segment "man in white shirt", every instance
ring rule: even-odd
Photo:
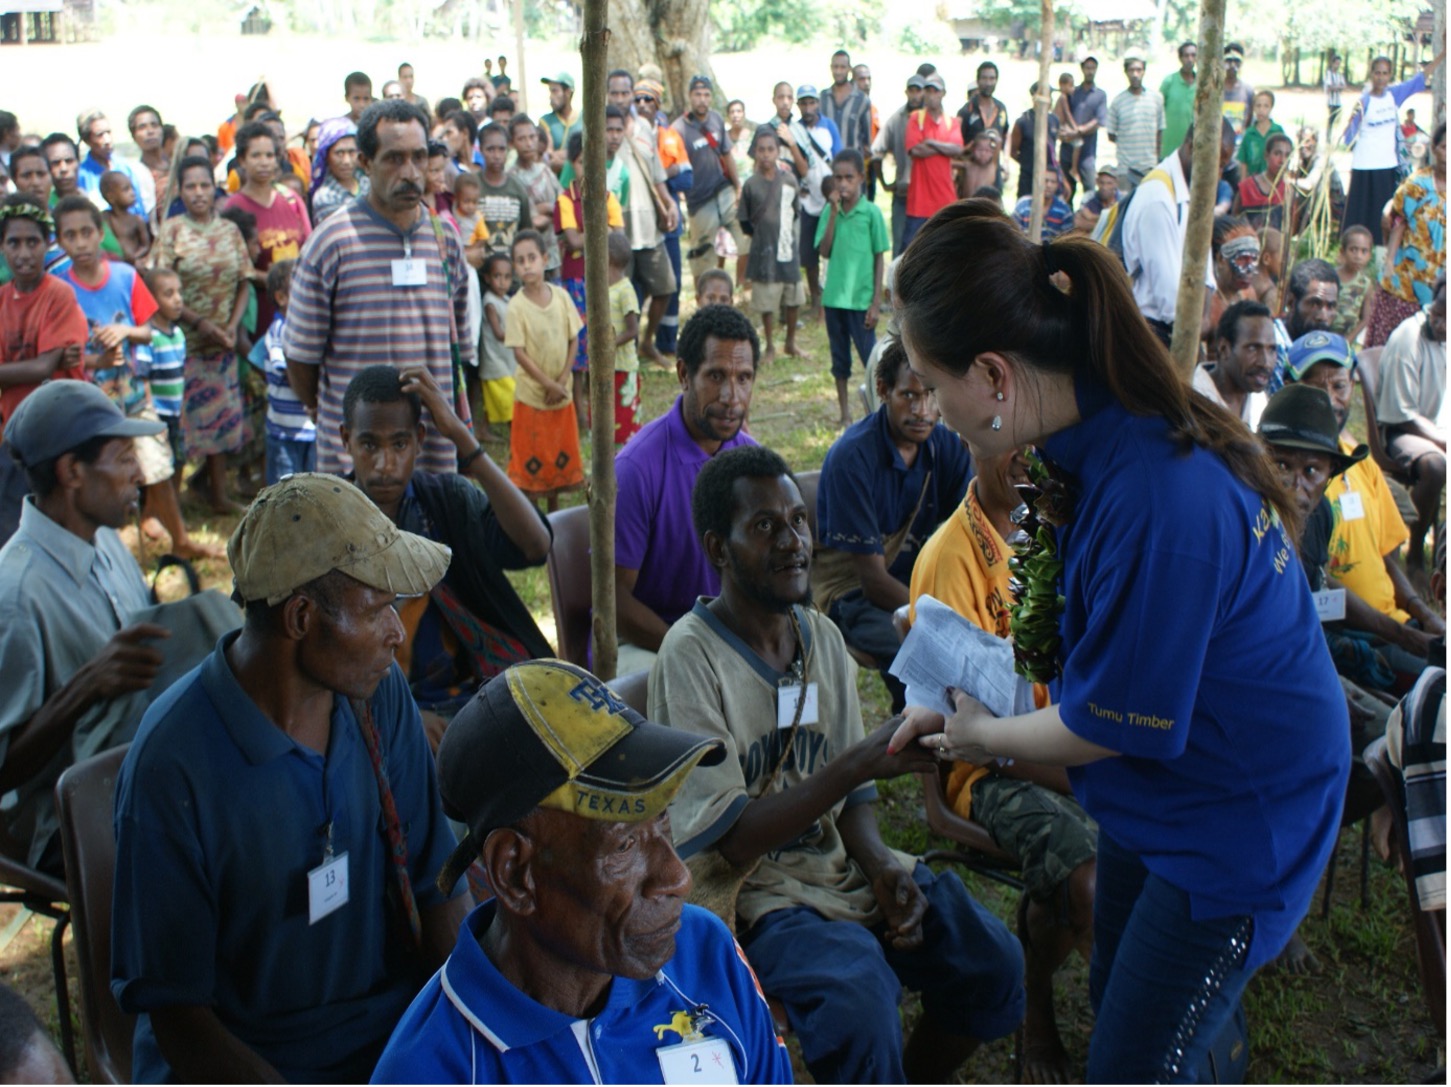
[[[880,176],[881,161],[889,153],[894,163],[894,180],[889,190],[892,194],[891,229],[894,257],[900,255],[902,248],[902,238],[906,223],[906,204],[912,164],[905,145],[907,116],[913,111],[922,108],[925,91],[925,80],[921,74],[914,72],[906,81],[906,102],[890,115],[879,131],[871,149],[873,162]]]
[[[1170,342],[1177,301],[1188,212],[1194,127],[1192,123],[1179,149],[1165,159],[1141,181],[1123,215],[1123,260],[1131,279],[1134,298],[1146,320],[1166,345]],[[1219,169],[1228,164],[1236,148],[1232,125],[1223,122]],[[1213,257],[1206,255],[1206,290],[1214,290]]]
[[[1424,544],[1426,533],[1436,522],[1445,485],[1447,433],[1442,419],[1446,378],[1446,284],[1444,275],[1438,278],[1431,305],[1405,321],[1391,334],[1380,360],[1376,410],[1386,450],[1412,482],[1411,495],[1418,517],[1411,526],[1407,566],[1424,569]]]

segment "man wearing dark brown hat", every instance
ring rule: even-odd
[[[132,1068],[135,1081],[359,1082],[367,1079],[393,1027],[425,978],[443,962],[467,903],[454,886],[439,890],[433,879],[456,845],[443,813],[419,714],[393,654],[404,637],[395,602],[428,591],[448,569],[449,548],[396,528],[356,487],[336,477],[300,473],[261,492],[228,542],[236,598],[245,605],[245,625],[147,711],[117,781],[112,990],[124,1011],[138,1015]]]
[[[477,859],[497,896],[469,914],[452,955],[405,1014],[374,1073],[374,1082],[483,1083],[789,1083],[790,1065],[755,979],[722,922],[702,909],[685,905],[692,877],[673,849],[667,806],[695,766],[722,762],[724,744],[646,721],[587,671],[559,660],[535,660],[513,666],[487,683],[452,722],[437,756],[445,809],[469,829],[438,881],[447,887]]]

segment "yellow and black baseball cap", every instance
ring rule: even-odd
[[[654,817],[665,809],[696,764],[717,765],[726,756],[723,742],[648,721],[623,702],[604,682],[583,668],[558,659],[536,659],[512,666],[486,683],[450,723],[437,754],[438,778],[444,811],[469,829],[437,881],[449,889],[475,858],[490,831],[515,823],[537,807],[564,811],[583,818],[612,822],[640,822]]]

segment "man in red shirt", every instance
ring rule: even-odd
[[[924,223],[938,210],[957,199],[953,175],[953,161],[963,153],[963,138],[958,117],[946,117],[942,108],[945,86],[942,76],[935,72],[924,79],[924,107],[910,114],[907,120],[905,142],[908,155],[914,160],[908,185],[905,228],[901,248],[906,248]]]
[[[53,378],[88,379],[80,355],[89,333],[86,320],[71,288],[43,270],[45,257],[53,232],[53,221],[43,205],[28,194],[13,194],[0,207],[0,246],[13,274],[12,281],[0,288],[0,426],[41,382]]]

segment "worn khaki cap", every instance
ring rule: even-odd
[[[445,575],[452,555],[448,547],[399,529],[356,486],[337,476],[307,473],[289,476],[262,491],[253,502],[228,542],[228,558],[234,574],[235,595],[243,602],[263,600],[269,605],[279,604],[300,587],[336,569],[374,589],[407,596],[424,594]]]

